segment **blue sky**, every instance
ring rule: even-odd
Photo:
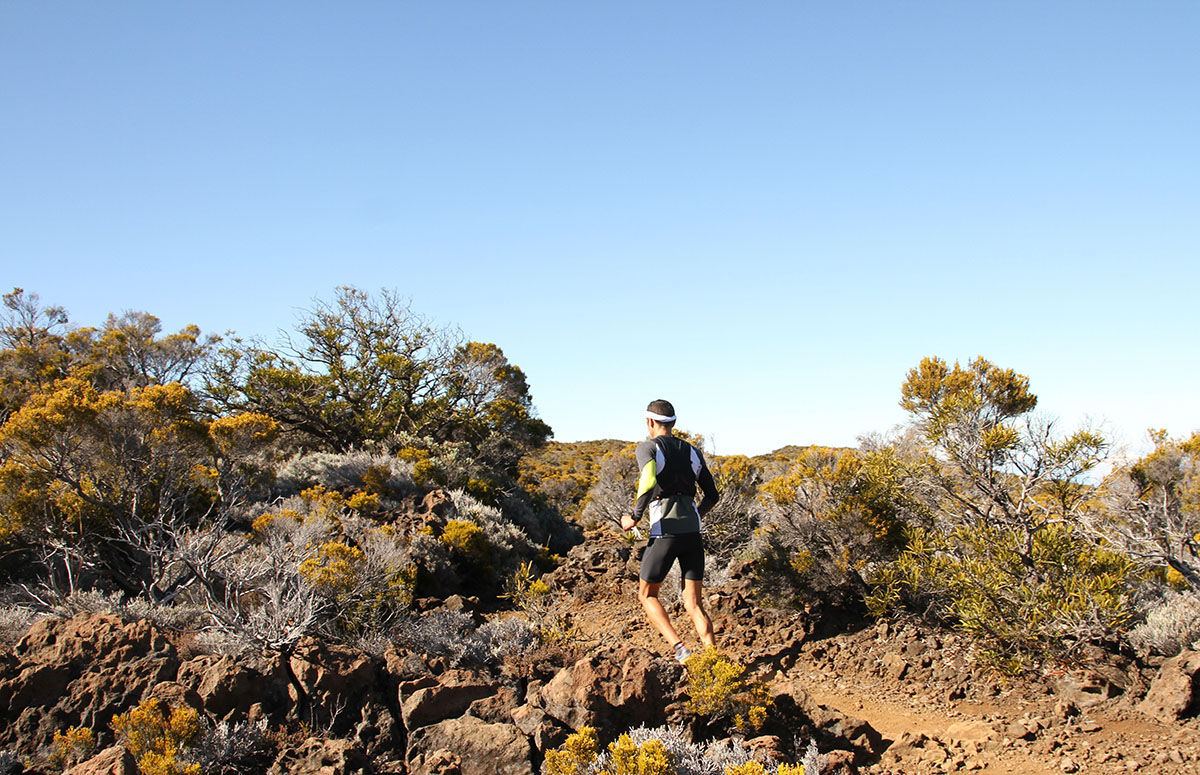
[[[66,307],[77,324],[99,324],[110,311],[147,310],[173,331],[187,324],[274,340],[315,299],[331,299],[337,285],[394,289],[430,318],[500,347],[527,374],[539,413],[563,440],[641,437],[641,409],[654,397],[674,400],[685,428],[705,434],[717,453],[760,453],[790,443],[846,445],[904,420],[897,403],[905,373],[927,355],[965,361],[979,355],[1028,375],[1043,411],[1070,428],[1090,418],[1136,450],[1149,426],[1184,435],[1200,428],[1196,407],[1200,205],[1200,4],[1192,2],[760,2],[563,3],[559,2],[82,2],[0,0],[0,282]]]

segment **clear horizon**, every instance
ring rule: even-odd
[[[315,299],[330,300],[339,285],[397,290],[418,313],[500,347],[526,373],[539,414],[562,441],[641,438],[641,409],[655,397],[674,401],[683,428],[703,434],[718,454],[761,454],[790,444],[844,446],[903,422],[899,385],[924,356],[966,362],[978,355],[1028,376],[1042,411],[1068,430],[1092,419],[1135,455],[1152,427],[1183,437],[1198,430],[1195,288],[1200,280],[1200,106],[1194,98],[1200,7],[1193,3],[915,4],[611,4],[583,7],[539,2],[435,4],[189,3],[118,2],[90,5],[53,1],[0,3],[0,90],[9,109],[0,118],[0,292],[19,286],[67,309],[77,325],[100,325],[108,313],[149,311],[170,333],[186,325],[275,341]]]

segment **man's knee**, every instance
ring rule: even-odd
[[[655,584],[641,579],[639,583],[638,594],[639,600],[644,604],[651,599],[657,599],[661,584]]]

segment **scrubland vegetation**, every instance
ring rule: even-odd
[[[103,610],[195,635],[197,647],[226,654],[252,647],[286,651],[311,634],[379,652],[387,643],[410,644],[458,663],[497,664],[573,636],[541,574],[584,535],[628,510],[637,474],[629,442],[550,443],[551,428],[536,417],[526,376],[493,344],[466,341],[453,330],[436,328],[392,295],[345,289],[309,310],[276,346],[202,334],[193,327],[168,335],[149,313],[114,315],[97,327],[77,326],[60,310],[19,289],[5,296],[0,332],[0,622],[10,638],[37,616]],[[1171,656],[1200,638],[1200,433],[1183,440],[1155,432],[1153,452],[1094,475],[1111,450],[1095,428],[1061,429],[1038,408],[1027,377],[979,358],[963,366],[931,356],[898,381],[908,424],[862,440],[858,448],[792,447],[759,457],[714,456],[710,461],[722,498],[705,523],[713,573],[748,578],[759,598],[773,606],[857,617],[922,616],[969,635],[979,660],[1007,673],[1070,659],[1085,644]],[[669,730],[633,730],[602,751],[593,732],[583,729],[546,762],[552,774],[710,772],[712,763]],[[704,657],[694,671],[710,680],[694,687],[695,712],[725,717],[728,727],[753,727],[767,711],[766,696],[731,665]],[[171,758],[183,743],[201,745],[188,720],[142,707],[120,721],[150,771],[193,771]],[[462,613],[419,604],[460,592],[512,613],[481,626]],[[71,760],[89,742],[83,730],[64,730],[60,756]],[[730,759],[722,771],[752,774],[747,761]]]

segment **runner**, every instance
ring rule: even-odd
[[[639,598],[649,620],[673,648],[676,659],[682,663],[691,655],[658,598],[660,587],[675,561],[679,561],[683,581],[682,596],[685,609],[691,618],[703,647],[712,647],[714,642],[712,625],[702,602],[704,555],[701,533],[701,519],[716,503],[719,496],[712,476],[700,451],[672,434],[676,419],[672,403],[657,399],[649,405],[645,415],[650,438],[637,446],[636,455],[640,475],[633,513],[621,515],[621,528],[626,531],[633,530],[648,510],[650,521],[650,538],[642,559],[639,584]],[[693,502],[698,484],[705,495],[698,506]]]

